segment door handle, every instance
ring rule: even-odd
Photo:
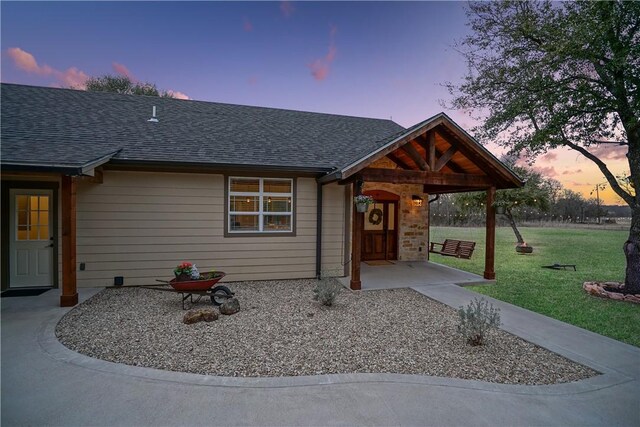
[[[52,243],[46,246],[48,248],[53,248],[54,246],[54,244]]]

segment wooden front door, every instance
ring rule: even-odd
[[[399,201],[378,201],[370,206],[364,216],[364,224],[362,248],[362,261],[377,260],[397,260],[397,248],[398,236],[397,231],[398,205]]]

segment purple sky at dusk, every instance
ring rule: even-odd
[[[200,100],[392,119],[403,126],[410,126],[443,110],[438,101],[450,97],[441,84],[448,80],[459,82],[466,69],[464,61],[452,46],[468,32],[463,2],[219,2],[63,2],[1,2],[2,82],[64,87],[80,86],[86,77],[105,74],[127,74],[138,80],[153,82],[160,88],[174,91],[176,95]],[[589,187],[605,180],[595,167],[575,155],[559,151],[537,161],[536,166],[546,171],[565,185],[588,196]],[[463,127],[469,129],[474,122],[461,112],[443,109]],[[628,167],[618,157],[613,173],[622,173]],[[606,193],[606,203],[618,203],[617,197]],[[503,150],[489,147],[497,156]]]

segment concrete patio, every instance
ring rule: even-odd
[[[502,302],[490,299],[501,311],[504,329],[580,363],[590,366],[604,374],[581,381],[548,386],[524,386],[415,375],[385,374],[347,374],[273,378],[238,378],[189,374],[116,364],[78,354],[61,345],[55,335],[55,325],[69,309],[58,307],[59,291],[53,290],[37,297],[2,298],[2,425],[83,425],[367,425],[502,426],[525,425],[567,425],[640,426],[639,398],[640,392],[640,349]],[[453,307],[467,303],[478,294],[453,284],[413,287],[419,292]],[[81,289],[81,302],[101,289]]]
[[[406,288],[418,286],[429,286],[445,284],[453,284],[463,286],[479,284],[488,284],[495,283],[495,280],[487,280],[481,276],[429,261],[393,261],[393,263],[378,265],[370,265],[365,262],[361,263],[361,274],[362,290],[378,290],[383,289]],[[349,287],[350,276],[339,279],[344,286]]]

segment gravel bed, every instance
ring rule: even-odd
[[[597,375],[595,371],[500,330],[491,333],[487,345],[476,347],[468,346],[456,330],[458,320],[456,311],[409,289],[354,292],[344,289],[332,307],[324,307],[312,300],[313,279],[233,283],[229,284],[240,301],[241,311],[213,322],[184,325],[179,295],[138,288],[106,289],[69,312],[57,325],[56,336],[68,348],[95,358],[132,365],[184,372],[224,376],[259,377],[293,376],[340,373],[388,373],[419,374],[513,384],[551,384],[574,381]],[[212,307],[209,303],[201,302],[194,307]]]

